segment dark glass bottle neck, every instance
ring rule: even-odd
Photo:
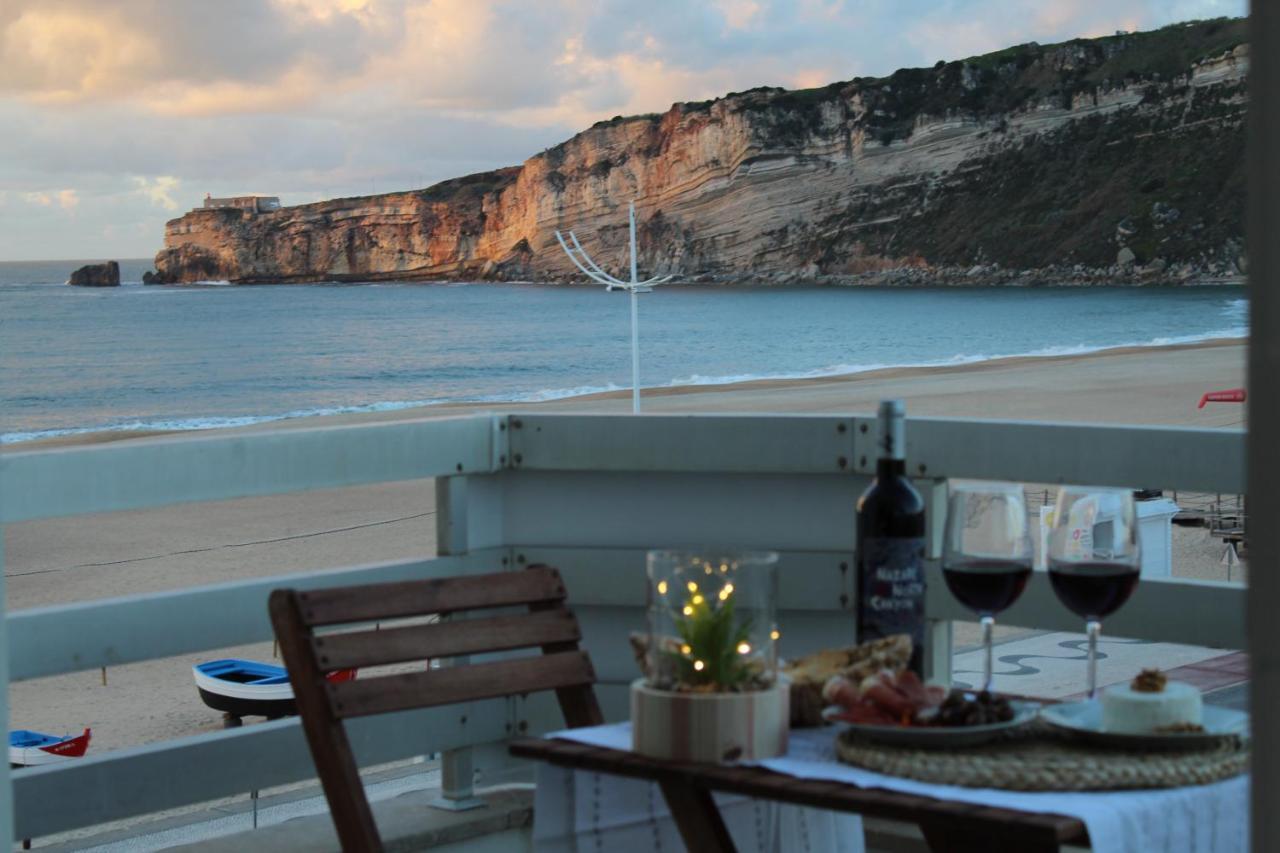
[[[877,468],[876,475],[878,479],[882,479],[897,476],[905,476],[905,460],[885,457],[880,457],[877,462]]]

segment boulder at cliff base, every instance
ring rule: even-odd
[[[105,263],[85,265],[71,273],[67,283],[74,286],[104,287],[111,286],[119,286],[120,282],[119,264],[114,260]]]

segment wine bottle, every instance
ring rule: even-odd
[[[905,445],[904,406],[901,400],[881,401],[878,413],[878,459],[875,479],[858,500],[856,516],[856,597],[857,639],[859,643],[896,634],[910,634],[913,644],[910,668],[923,677],[925,579],[924,568],[925,534],[925,515],[923,499],[905,474]]]

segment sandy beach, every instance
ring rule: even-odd
[[[4,530],[8,608],[18,609],[434,553],[434,497],[430,480],[15,524]],[[1226,427],[1243,426],[1243,406],[1224,404],[1195,408],[1202,392],[1245,385],[1245,346],[1237,339],[1182,346],[1122,349],[1082,355],[1008,359],[947,368],[891,369],[835,378],[660,389],[644,393],[646,412],[814,412],[870,413],[880,398],[902,397],[911,415]],[[92,724],[96,751],[220,728],[220,716],[201,704],[192,684],[189,666],[215,652],[111,669],[104,687],[98,670],[15,684],[10,693],[12,726],[71,732]],[[567,412],[626,412],[631,406],[626,392],[532,404],[454,406],[276,422],[251,429],[293,429],[340,423],[395,421],[497,409]],[[1208,538],[1175,532],[1175,574],[1226,578]],[[7,446],[5,453],[86,442],[146,440],[138,433],[104,433]],[[269,660],[269,643],[227,652]]]

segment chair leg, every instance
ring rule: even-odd
[[[326,694],[327,682],[312,653],[295,592],[277,589],[270,595],[269,606],[271,617],[293,688],[298,712],[344,853],[378,853],[382,846],[342,721],[334,715]]]

